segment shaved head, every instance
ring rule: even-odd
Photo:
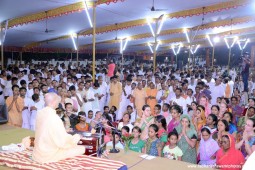
[[[55,109],[57,108],[59,103],[60,103],[61,99],[56,93],[50,92],[52,93],[49,93],[45,94],[45,102],[46,106],[53,107],[51,108]]]

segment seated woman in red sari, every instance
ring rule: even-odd
[[[233,137],[229,134],[227,135],[223,135],[221,140],[222,146],[222,148],[217,152],[216,156],[216,160],[217,168],[219,168],[222,170],[241,170],[244,163],[245,162],[244,157],[240,151],[235,149],[235,141]]]

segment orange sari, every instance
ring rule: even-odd
[[[155,116],[154,108],[157,103],[156,97],[158,90],[156,89],[147,89],[146,92],[147,96],[151,96],[156,98],[154,99],[149,99],[148,97],[147,102],[147,104],[150,106],[151,110],[151,115],[154,116]]]

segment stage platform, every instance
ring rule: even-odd
[[[164,158],[157,157],[157,158],[151,160],[147,160],[140,157],[140,155],[144,155],[143,154],[130,151],[127,152],[129,153],[124,153],[123,149],[121,152],[116,154],[111,154],[109,155],[109,159],[120,161],[124,163],[128,166],[128,169],[135,170],[167,170],[171,169],[186,170],[196,169],[205,170],[213,170],[210,168],[206,168],[196,167],[196,165],[190,164],[184,162],[171,160]],[[22,139],[23,138],[27,136],[34,136],[34,132],[29,130],[24,129],[11,126],[7,125],[0,125],[0,146],[4,145],[8,145],[12,143],[20,143]],[[11,169],[11,168],[0,166],[0,170],[7,170]]]

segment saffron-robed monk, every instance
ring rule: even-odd
[[[79,146],[76,144],[80,141],[81,136],[77,134],[73,135],[73,136],[67,133],[61,120],[57,114],[55,109],[57,108],[59,103],[60,103],[61,99],[57,94],[53,93],[47,93],[45,96],[45,101],[46,107],[38,111],[36,120],[34,148],[32,156],[33,160],[41,163],[54,162],[67,158],[76,156],[84,154],[85,149],[83,146]]]

